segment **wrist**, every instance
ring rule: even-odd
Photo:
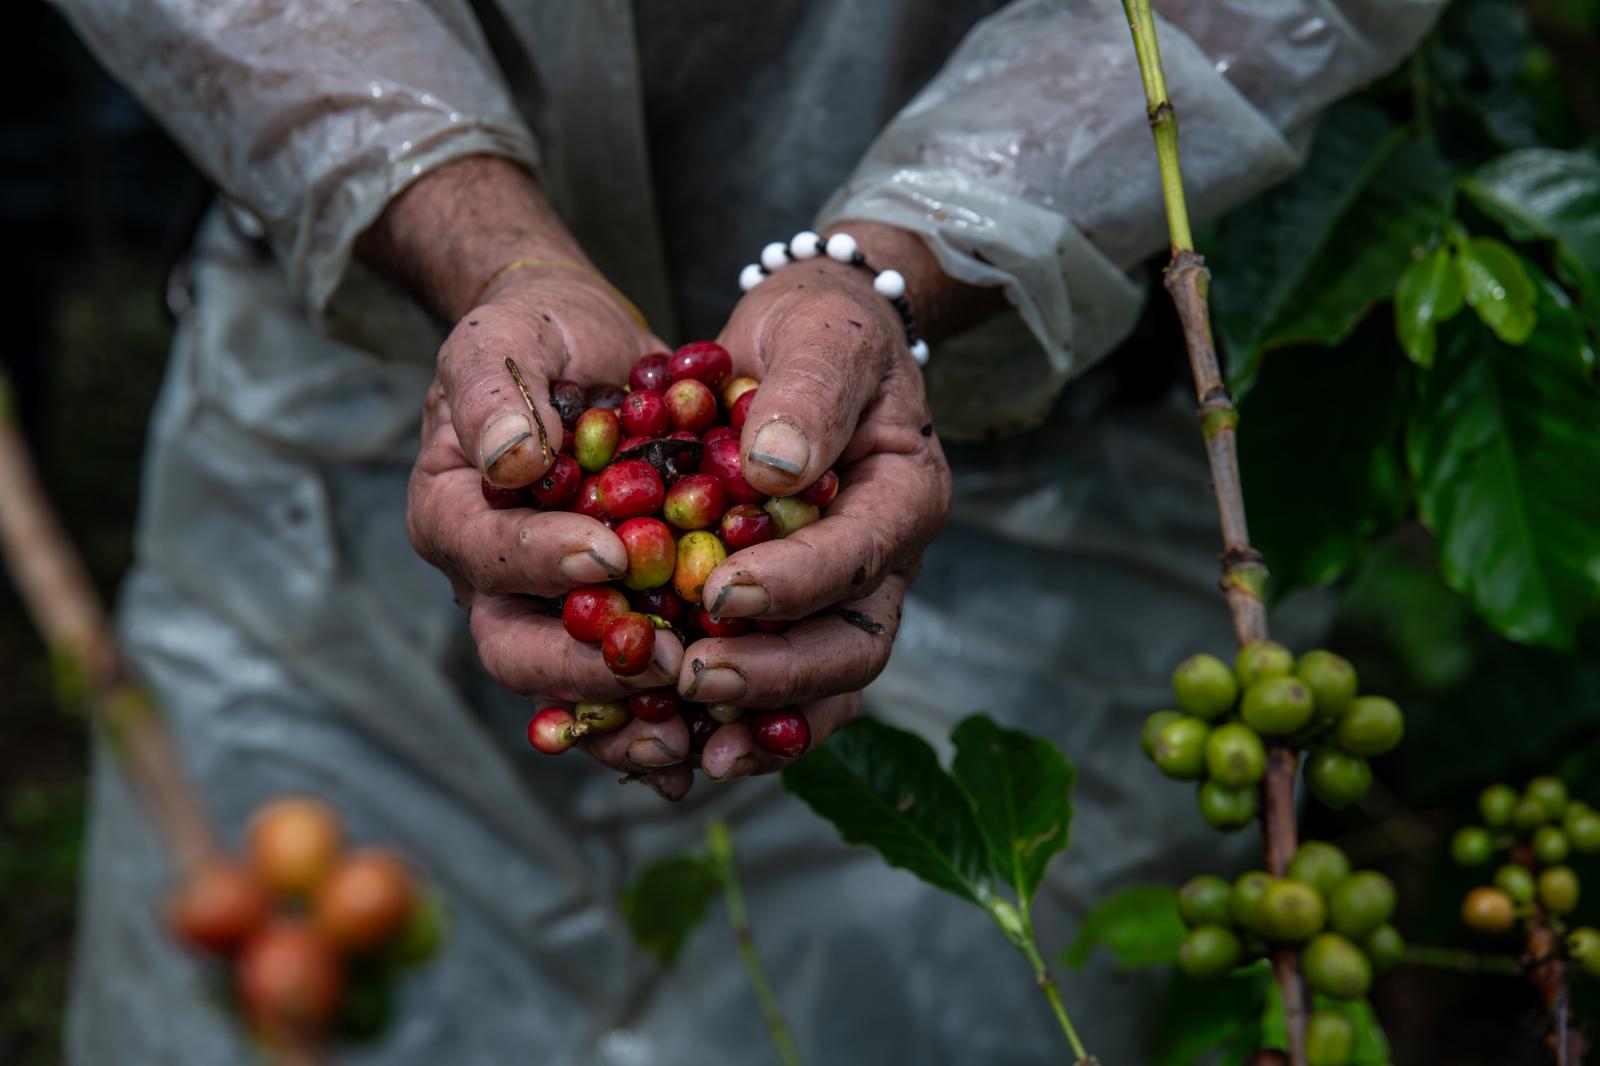
[[[865,260],[876,270],[895,270],[902,275],[919,335],[931,343],[964,331],[1006,305],[1002,290],[969,285],[946,274],[930,246],[919,233],[882,223],[860,220],[844,220],[822,231],[823,238],[842,232],[854,237]],[[846,264],[835,264],[858,275],[868,292],[873,291],[870,272]]]

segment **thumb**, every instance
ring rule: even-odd
[[[438,373],[462,452],[491,483],[507,488],[526,486],[541,477],[553,462],[563,442],[563,425],[549,398],[549,372],[558,365],[561,340],[553,330],[543,337],[516,313],[487,304],[471,311],[457,325],[439,353]]]

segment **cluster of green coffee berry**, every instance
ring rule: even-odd
[[[1231,885],[1217,876],[1197,876],[1179,890],[1179,913],[1190,930],[1179,951],[1179,967],[1195,978],[1221,978],[1271,945],[1298,946],[1306,981],[1312,989],[1332,999],[1349,1000],[1364,998],[1375,974],[1386,972],[1402,959],[1405,944],[1390,920],[1396,901],[1395,887],[1381,872],[1355,870],[1342,850],[1326,842],[1308,841],[1299,848],[1281,879],[1258,870],[1245,873]],[[1348,1018],[1336,1010],[1318,1010],[1308,1022],[1308,1061],[1315,1066],[1345,1066],[1353,1055],[1355,1033]]]
[[[1583,801],[1569,798],[1566,785],[1558,778],[1546,775],[1530,779],[1520,796],[1509,784],[1496,783],[1483,790],[1478,802],[1483,824],[1458,829],[1452,840],[1452,857],[1461,866],[1485,866],[1500,852],[1506,860],[1495,871],[1492,884],[1473,888],[1461,905],[1463,922],[1480,933],[1506,934],[1519,922],[1540,921],[1560,931],[1580,900],[1579,876],[1566,863],[1573,852],[1588,854],[1600,852],[1600,814]],[[1567,936],[1568,953],[1591,975],[1600,976],[1600,930],[1580,926]]]
[[[1158,710],[1145,721],[1141,737],[1142,749],[1169,778],[1200,781],[1197,804],[1206,823],[1222,831],[1240,829],[1256,817],[1258,802],[1257,784],[1267,770],[1264,737],[1283,739],[1310,751],[1304,770],[1310,791],[1331,808],[1344,808],[1361,798],[1371,785],[1372,773],[1366,758],[1390,751],[1405,733],[1402,713],[1392,700],[1379,696],[1357,696],[1357,673],[1346,659],[1325,650],[1308,651],[1297,659],[1282,645],[1265,640],[1242,648],[1232,669],[1212,655],[1198,654],[1179,664],[1173,675],[1173,691],[1180,710]]]

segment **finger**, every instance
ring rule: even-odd
[[[477,470],[459,467],[414,480],[407,517],[413,544],[419,554],[446,572],[462,579],[482,593],[510,593],[554,597],[580,585],[618,580],[627,569],[626,549],[614,533],[596,520],[571,512],[542,512],[519,508],[496,510],[484,500]]]
[[[509,488],[531,484],[549,467],[563,442],[563,427],[549,400],[549,378],[564,362],[564,342],[558,329],[548,322],[534,320],[504,307],[489,305],[473,309],[458,323],[439,352],[438,372],[462,452],[491,483]]]
[[[933,452],[919,450],[908,454],[876,453],[846,469],[842,489],[823,518],[783,538],[736,551],[713,571],[704,588],[704,602],[711,613],[721,617],[801,618],[848,599],[860,598],[881,583],[888,572],[917,556],[943,525],[948,506],[948,474]]]
[[[669,802],[678,802],[688,793],[693,783],[693,771],[688,765],[680,764],[645,773],[641,780]]]
[[[724,781],[757,774],[773,772],[793,761],[764,750],[757,745],[745,719],[721,726],[708,738],[701,757],[702,771],[711,779]],[[838,728],[858,714],[861,698],[859,693],[847,693],[800,707],[811,729],[811,742],[809,750],[813,750]]]
[[[657,631],[652,664],[640,674],[618,679],[606,666],[599,648],[574,641],[566,632],[559,618],[550,616],[543,602],[519,596],[479,596],[472,602],[469,626],[484,668],[497,683],[516,694],[531,696],[537,694],[564,700],[608,701],[635,690],[673,684],[680,671],[683,654],[681,642],[670,631]]]
[[[655,770],[681,763],[688,757],[690,746],[689,730],[681,715],[675,715],[663,721],[649,723],[636,717],[616,732],[583,739],[579,744],[591,757],[608,766],[626,772],[637,772]]]
[[[770,310],[759,343],[766,372],[749,410],[741,437],[744,473],[753,486],[771,495],[792,495],[818,479],[846,447],[860,416],[879,389],[897,340],[879,318],[865,314],[859,302],[848,295],[823,289],[797,291]]]
[[[863,688],[881,672],[887,662],[898,629],[907,578],[895,572],[870,595],[796,623],[783,633],[703,639],[687,648],[677,681],[683,699],[704,703],[729,703],[761,708],[793,705]]]

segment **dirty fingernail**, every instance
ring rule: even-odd
[[[775,420],[762,427],[755,438],[749,453],[750,459],[791,475],[800,475],[810,460],[810,447],[808,439],[797,427],[785,421]]]
[[[730,584],[723,589],[710,608],[712,616],[740,618],[757,616],[766,612],[771,606],[771,597],[769,592],[760,584]]]
[[[722,774],[715,776],[709,775],[713,780],[724,781],[731,780],[748,776],[754,772],[760,764],[760,760],[753,754],[746,754],[733,760]]]
[[[614,567],[594,549],[581,549],[565,556],[558,565],[563,576],[569,581],[579,584],[592,584],[606,582],[620,577],[623,571]]]
[[[485,427],[481,440],[481,469],[487,474],[512,449],[532,436],[531,424],[526,416],[516,412],[507,412],[495,418]]]
[[[748,692],[748,684],[744,676],[736,669],[721,667],[708,667],[696,672],[694,683],[686,694],[687,698],[700,702],[710,703],[735,702]]]
[[[675,751],[658,738],[653,736],[646,736],[634,740],[628,746],[626,759],[633,765],[644,767],[655,767],[666,766],[681,761],[684,757],[683,753]]]

